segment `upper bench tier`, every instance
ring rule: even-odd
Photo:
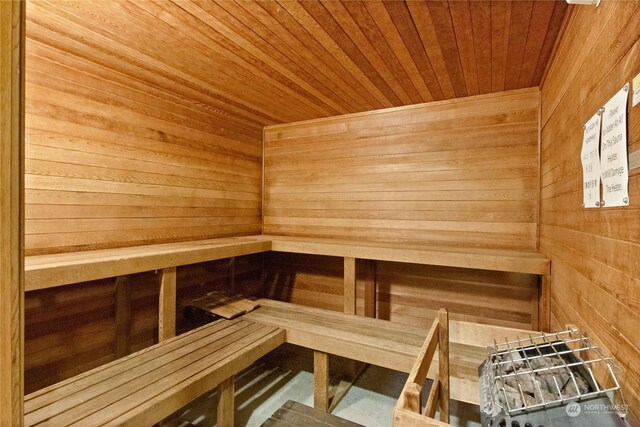
[[[29,291],[142,272],[270,251],[297,253],[410,263],[544,275],[549,274],[549,260],[537,251],[518,249],[498,249],[422,244],[405,244],[264,235],[259,235],[140,246],[25,257],[25,290]]]

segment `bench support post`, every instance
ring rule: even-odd
[[[159,343],[175,336],[176,310],[176,267],[162,269],[161,278],[159,305]]]
[[[363,260],[364,270],[364,275],[363,279],[364,285],[364,313],[365,317],[377,318],[376,307],[377,303],[376,298],[376,260]]]
[[[538,315],[539,328],[541,331],[548,332],[550,331],[550,311],[551,289],[551,274],[541,276],[540,280],[539,301],[539,317]]]
[[[115,348],[115,357],[118,358],[124,357],[130,353],[131,319],[131,288],[123,275],[116,279],[115,288],[115,300],[116,306],[115,319],[116,325]]]
[[[344,257],[344,313],[351,314],[355,314],[356,312],[356,259],[352,257]]]
[[[236,259],[237,258],[233,257],[229,259],[229,285],[230,293],[233,294],[236,292],[235,286],[236,266]]]
[[[234,376],[231,376],[218,385],[218,390],[219,398],[217,408],[217,427],[234,427]]]
[[[329,355],[326,353],[318,351],[314,351],[314,407],[328,413],[329,407]]]

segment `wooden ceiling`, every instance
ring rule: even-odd
[[[45,31],[57,33],[66,52],[97,61],[137,79],[144,78],[164,87],[172,86],[177,94],[189,96],[211,108],[255,124],[266,125],[486,93],[539,85],[567,8],[565,1],[330,1],[225,1],[215,2],[195,0],[157,1],[31,1],[27,17],[31,36],[36,39]]]

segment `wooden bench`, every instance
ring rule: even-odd
[[[258,235],[129,247],[46,255],[29,256],[25,258],[25,290],[29,291],[88,281],[180,266],[251,254],[273,251],[387,261],[524,273],[540,275],[549,275],[550,261],[538,252],[532,250],[475,248],[427,244],[417,245],[352,241],[347,240]]]
[[[405,244],[263,235],[162,244],[25,257],[25,290],[29,291],[143,272],[160,270],[159,332],[161,341],[174,335],[175,321],[173,314],[175,310],[176,267],[203,262],[229,258],[245,255],[274,251],[340,257],[344,257],[344,313],[355,314],[356,296],[356,260],[387,261],[534,274],[541,276],[540,287],[532,290],[532,328],[548,330],[550,297],[549,288],[550,261],[534,250],[474,248],[426,244]],[[127,331],[128,289],[126,285],[118,282],[117,318],[125,320],[120,330]],[[366,281],[365,292],[365,312],[372,317],[375,312],[375,279]]]
[[[266,299],[257,300],[261,307],[241,317],[254,322],[277,327],[287,330],[286,342],[315,350],[316,358],[321,358],[323,354],[335,355],[407,373],[411,372],[429,331],[424,329],[382,320],[356,316]],[[451,399],[475,404],[479,403],[477,367],[486,357],[486,348],[496,339],[503,339],[507,336],[527,337],[532,331],[486,325],[468,322],[451,320],[449,324],[450,386]],[[435,379],[439,371],[437,355],[429,367],[428,378]],[[316,376],[316,382],[326,383],[326,379]]]
[[[285,342],[285,331],[279,328],[256,323],[240,318],[232,320],[221,320],[174,338],[26,396],[25,401],[25,422],[27,426],[94,425],[151,425],[163,419],[212,388],[219,386],[220,400],[218,407],[218,426],[225,427],[233,426],[233,376]]]

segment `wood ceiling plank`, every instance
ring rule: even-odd
[[[314,112],[322,115],[333,114],[335,110],[299,84],[307,85],[270,59],[266,54],[246,40],[239,36],[219,18],[215,4],[207,2],[177,2],[178,6],[196,18],[192,20],[206,26],[206,33],[211,40],[219,44],[224,49],[221,53],[222,57],[227,57],[233,61],[239,61],[241,65],[247,69],[250,74],[256,73],[260,75],[268,76],[274,86],[287,95],[284,101],[276,104],[280,113],[284,113],[290,106],[292,96],[296,100],[300,109]],[[233,87],[246,89],[253,96],[258,94],[249,86],[238,83],[237,78]],[[268,88],[263,95],[272,96],[281,93],[273,88]],[[241,81],[251,81],[254,79],[249,76]],[[280,73],[287,72],[287,77]],[[141,3],[146,6],[147,1]],[[216,61],[220,58],[216,57]]]
[[[404,42],[382,0],[372,0],[363,3],[381,31],[387,39],[387,41],[403,66],[420,95],[423,102],[428,102],[434,100],[430,90],[423,79],[410,52]]]
[[[341,27],[374,68],[394,92],[402,103],[411,102],[411,99],[400,82],[401,77],[394,74],[389,67],[385,60],[378,52],[373,43],[380,43],[381,41],[373,41],[368,40],[362,29],[350,14],[343,2],[321,2],[323,6],[331,15]]]
[[[340,46],[343,51],[347,53],[362,71],[379,89],[386,97],[389,102],[394,106],[401,105],[401,100],[376,68],[371,64],[367,58],[353,41],[348,33],[342,28],[340,24],[324,6],[322,3],[315,1],[309,1],[300,3],[305,10],[317,21],[336,43]]]
[[[35,0],[28,3],[30,41],[38,52],[34,56],[42,73],[64,53],[84,75],[94,73],[106,79],[106,70],[114,70],[117,94],[133,89],[145,93],[151,88],[159,88],[157,112],[162,116],[175,118],[186,124],[205,123],[204,117],[211,112],[211,125],[238,142],[254,136],[261,126],[459,97],[539,84],[567,8],[563,2],[501,1],[352,1],[348,2],[296,1],[249,2],[243,1],[210,2],[202,0],[174,0],[163,2],[140,2],[134,1],[102,2],[82,0],[65,1]],[[144,104],[133,103],[137,111],[151,111]],[[88,87],[96,84],[85,79]],[[65,80],[63,72],[57,84]]]
[[[57,3],[53,6],[34,1],[27,4],[27,13],[30,17],[27,29],[31,37],[44,43],[55,46],[66,52],[95,61],[109,68],[121,71],[133,69],[142,80],[154,81],[162,87],[172,88],[179,84],[184,84],[198,92],[204,92],[213,99],[220,102],[221,108],[239,114],[251,114],[255,117],[263,113],[232,100],[212,85],[199,81],[188,75],[173,68],[168,67],[157,60],[147,57],[123,44],[119,44],[111,35],[101,35],[93,31],[97,26],[89,30],[85,27],[87,19],[65,19],[60,17],[69,17],[64,8],[60,10],[54,8],[55,5],[62,7],[61,3]],[[73,34],[85,34],[80,42]],[[171,76],[169,83],[161,78],[163,74],[167,77]]]
[[[306,29],[319,44],[328,50],[332,58],[342,64],[352,75],[356,77],[358,82],[365,86],[378,102],[378,108],[390,107],[392,104],[381,90],[376,86],[374,81],[370,80],[366,73],[358,67],[354,59],[349,56],[348,52],[343,50],[341,46],[334,40],[321,24],[315,20],[313,16],[303,7],[300,2],[282,1],[278,0],[279,7],[287,11],[299,24],[302,28]]]
[[[462,97],[467,96],[467,91],[462,70],[459,53],[456,42],[454,29],[447,1],[428,1],[427,4],[437,36],[438,41],[443,54],[447,72],[450,77],[456,97]]]
[[[496,92],[505,90],[507,61],[510,35],[512,5],[512,1],[502,1],[498,2],[491,2],[492,41],[492,83],[491,88],[493,92]]]
[[[527,37],[529,30],[533,5],[534,1],[515,1],[512,5],[512,12],[510,24],[510,35],[507,60],[507,68],[505,84],[505,89],[510,90],[518,87],[518,82],[523,63],[523,60]]]
[[[148,2],[129,2],[107,3],[100,6],[100,16],[95,17],[94,9],[85,2],[73,2],[73,9],[63,8],[65,18],[78,24],[82,28],[69,33],[71,38],[78,32],[98,37],[102,47],[107,52],[128,55],[129,59],[137,62],[154,73],[159,69],[167,76],[177,75],[195,83],[199,89],[208,88],[215,92],[221,92],[229,101],[243,106],[247,105],[267,111],[273,109],[272,98],[265,96],[263,87],[270,88],[279,83],[269,75],[252,72],[239,56],[231,56],[221,43],[212,43],[210,38],[203,43],[199,43],[190,35],[186,35],[175,29],[180,27],[180,10],[170,4],[158,5]],[[254,79],[257,88],[262,89],[258,95],[252,97],[244,86],[236,84],[239,79]],[[210,84],[212,74],[216,76],[217,85]],[[120,67],[121,58],[113,58]],[[149,21],[153,21],[153,31],[150,30]],[[121,30],[122,25],[128,29],[128,33]],[[208,59],[215,55],[215,62]],[[201,52],[193,56],[192,51]],[[83,54],[90,53],[85,48]],[[189,28],[198,27],[191,24]],[[288,87],[280,86],[286,91]],[[191,34],[199,35],[197,31]],[[106,43],[104,39],[111,41]]]
[[[532,11],[528,37],[527,37],[522,67],[520,74],[518,87],[533,86],[533,79],[538,62],[550,23],[555,7],[555,2],[534,2]]]
[[[189,63],[189,72],[196,74],[203,80],[209,80],[213,74],[217,80],[246,104],[258,103],[269,111],[279,107],[279,115],[288,113],[281,107],[295,97],[302,103],[301,108],[310,111],[323,111],[326,107],[304,89],[281,74],[261,58],[247,55],[239,37],[228,36],[233,33],[225,26],[212,26],[206,13],[198,13],[198,8],[191,3],[181,3],[177,5],[169,3],[134,2],[120,5],[132,16],[139,16],[142,9],[159,21],[169,25],[164,31],[174,39],[183,43],[185,47],[178,55],[182,55],[182,63]],[[255,88],[237,84],[238,81],[254,81]],[[162,46],[172,46],[176,41],[169,39]],[[223,77],[229,75],[228,83],[222,83]],[[199,55],[193,54],[194,49]]]
[[[252,25],[253,29],[257,32],[275,48],[279,49],[286,55],[299,59],[308,72],[312,73],[330,90],[343,98],[350,111],[358,111],[366,106],[368,101],[358,90],[351,86],[345,77],[350,75],[344,68],[336,70],[332,66],[333,58],[329,57],[327,51],[318,44],[307,44],[309,39],[314,40],[305,30],[301,28],[289,14],[272,2],[258,2],[236,1],[235,13],[240,13],[239,8],[244,11],[243,16],[249,15],[253,18],[253,22],[257,22],[261,25]],[[268,11],[270,6],[278,10],[274,16]],[[334,90],[337,85],[339,91]],[[227,1],[226,6],[231,3]]]
[[[368,108],[372,105],[378,105],[380,101],[367,89],[366,84],[358,80],[357,75],[349,69],[349,65],[356,69],[355,65],[347,58],[344,52],[340,51],[341,55],[332,55],[331,48],[339,49],[335,43],[320,43],[304,25],[300,25],[294,16],[276,2],[241,2],[241,5],[262,20],[268,20],[272,23],[272,27],[282,27],[282,31],[276,28],[272,31],[278,31],[283,39],[290,40],[289,44],[291,48],[297,50],[306,57],[309,62],[319,70],[323,70],[331,81],[341,85],[342,90],[348,92],[355,100],[356,112]],[[347,66],[343,65],[343,61],[349,62]],[[261,9],[261,12],[255,9]]]
[[[554,48],[559,35],[562,30],[568,6],[565,2],[554,2],[554,8],[541,51],[533,78],[532,83],[536,85],[540,85]]]
[[[344,101],[337,97],[316,80],[314,76],[308,73],[300,65],[299,59],[293,60],[280,52],[275,46],[271,45],[264,39],[255,33],[256,29],[262,24],[258,22],[250,22],[253,18],[249,15],[242,15],[237,19],[232,12],[240,13],[241,9],[232,7],[234,3],[228,2],[215,3],[195,1],[198,5],[214,17],[215,29],[227,38],[242,47],[246,52],[259,59],[283,76],[296,84],[305,91],[304,96],[332,114],[342,114],[348,112],[344,107]]]
[[[491,12],[491,4],[488,2],[479,2],[473,1],[470,5],[473,28],[473,33],[475,56],[477,62],[478,84],[480,95],[492,92],[492,43]]]
[[[478,89],[478,75],[474,45],[474,34],[472,24],[469,2],[465,0],[463,1],[450,1],[449,6],[451,13],[458,47],[460,54],[461,62],[465,79],[468,95],[476,95],[480,93]]]
[[[379,55],[395,76],[397,76],[399,83],[410,98],[412,103],[421,103],[422,99],[412,81],[409,77],[405,69],[390,46],[384,34],[377,25],[364,3],[352,2],[345,2],[343,4],[368,40],[373,48],[377,51]]]
[[[425,3],[416,1],[407,3],[397,2],[385,2],[385,5],[410,51],[421,73],[435,100],[449,99],[455,96],[451,80],[447,74],[442,52],[438,43],[431,17]]]

